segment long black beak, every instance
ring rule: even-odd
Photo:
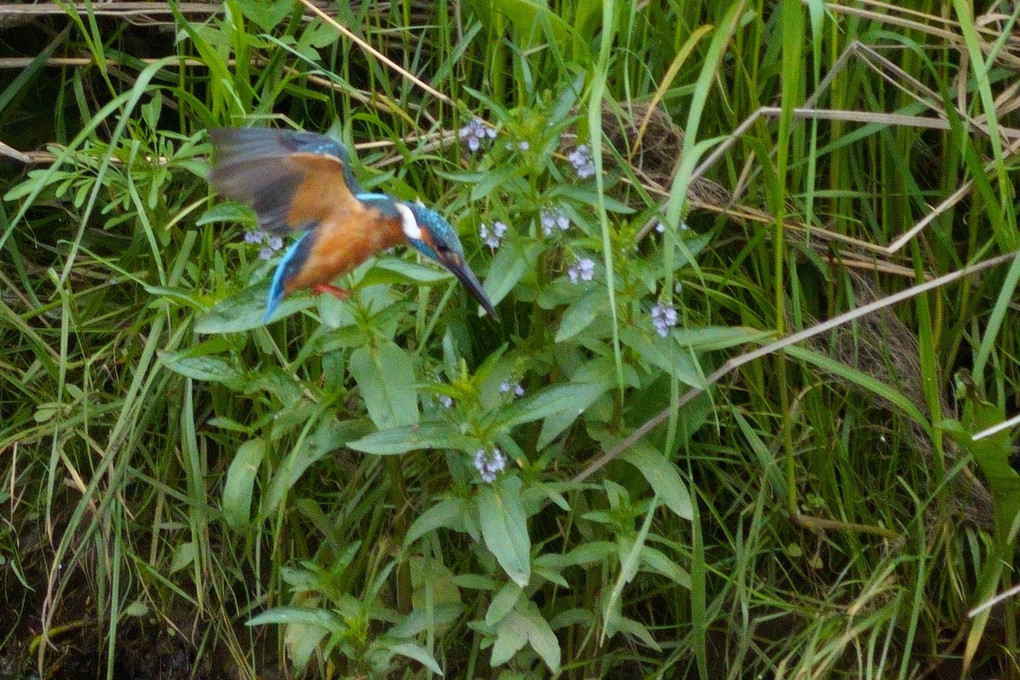
[[[482,286],[466,262],[456,264],[449,262],[442,262],[464,285],[475,297],[490,316],[497,321],[499,321],[499,317],[487,296]]]

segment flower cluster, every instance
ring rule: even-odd
[[[474,465],[481,475],[482,479],[486,482],[490,484],[494,482],[500,472],[504,470],[506,465],[506,459],[502,453],[498,448],[493,448],[490,454],[485,448],[476,450],[474,461]]]
[[[491,228],[487,225],[483,223],[480,227],[479,232],[480,237],[485,244],[494,249],[499,247],[500,243],[508,228],[507,225],[500,221],[495,221]]]
[[[245,232],[244,238],[245,242],[264,246],[260,249],[259,258],[266,260],[271,259],[283,246],[283,241],[281,237],[276,235],[271,235],[263,230]]]
[[[474,117],[470,122],[459,130],[459,139],[466,144],[471,152],[477,152],[484,141],[496,138],[496,132],[493,128],[488,126],[485,121],[478,117]]]
[[[590,258],[585,257],[578,260],[574,265],[569,268],[567,273],[571,283],[576,284],[582,281],[592,281],[594,277],[595,262]]]
[[[579,145],[567,156],[568,160],[574,168],[579,178],[584,179],[595,175],[595,167],[591,152],[587,145]]]
[[[566,231],[571,225],[570,219],[566,215],[562,208],[555,207],[540,211],[540,219],[543,235],[550,236],[554,227],[558,228],[562,231]]]
[[[667,337],[670,329],[677,325],[677,313],[674,307],[660,303],[652,307],[651,314],[652,322],[659,335],[663,337]]]
[[[665,225],[660,221],[656,223],[654,230],[658,233],[664,233],[665,229]],[[689,225],[684,221],[679,224],[679,230],[684,231],[689,229]]]
[[[503,381],[500,386],[500,392],[503,394],[508,394],[512,391],[515,396],[519,398],[524,395],[525,391],[523,387],[520,383],[512,383],[509,381]]]

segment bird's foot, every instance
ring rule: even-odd
[[[329,284],[317,284],[311,287],[312,294],[317,295],[327,293],[342,301],[347,299],[353,293],[349,290],[345,289]]]

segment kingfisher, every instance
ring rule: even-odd
[[[378,252],[399,244],[408,244],[455,275],[494,319],[499,319],[485,291],[467,263],[457,232],[443,216],[419,203],[403,201],[386,194],[365,191],[352,172],[349,152],[341,142],[316,133],[265,128],[233,129],[225,128],[209,130],[217,158],[208,181],[222,196],[252,205],[262,230],[282,236],[296,230],[302,233],[281,258],[269,289],[264,323],[268,321],[284,297],[302,288],[310,288],[314,294],[329,293],[342,300],[351,293],[330,283]]]

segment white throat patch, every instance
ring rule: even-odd
[[[422,231],[411,209],[405,205],[397,203],[396,207],[402,218],[402,230],[404,234],[408,239],[422,241]]]

